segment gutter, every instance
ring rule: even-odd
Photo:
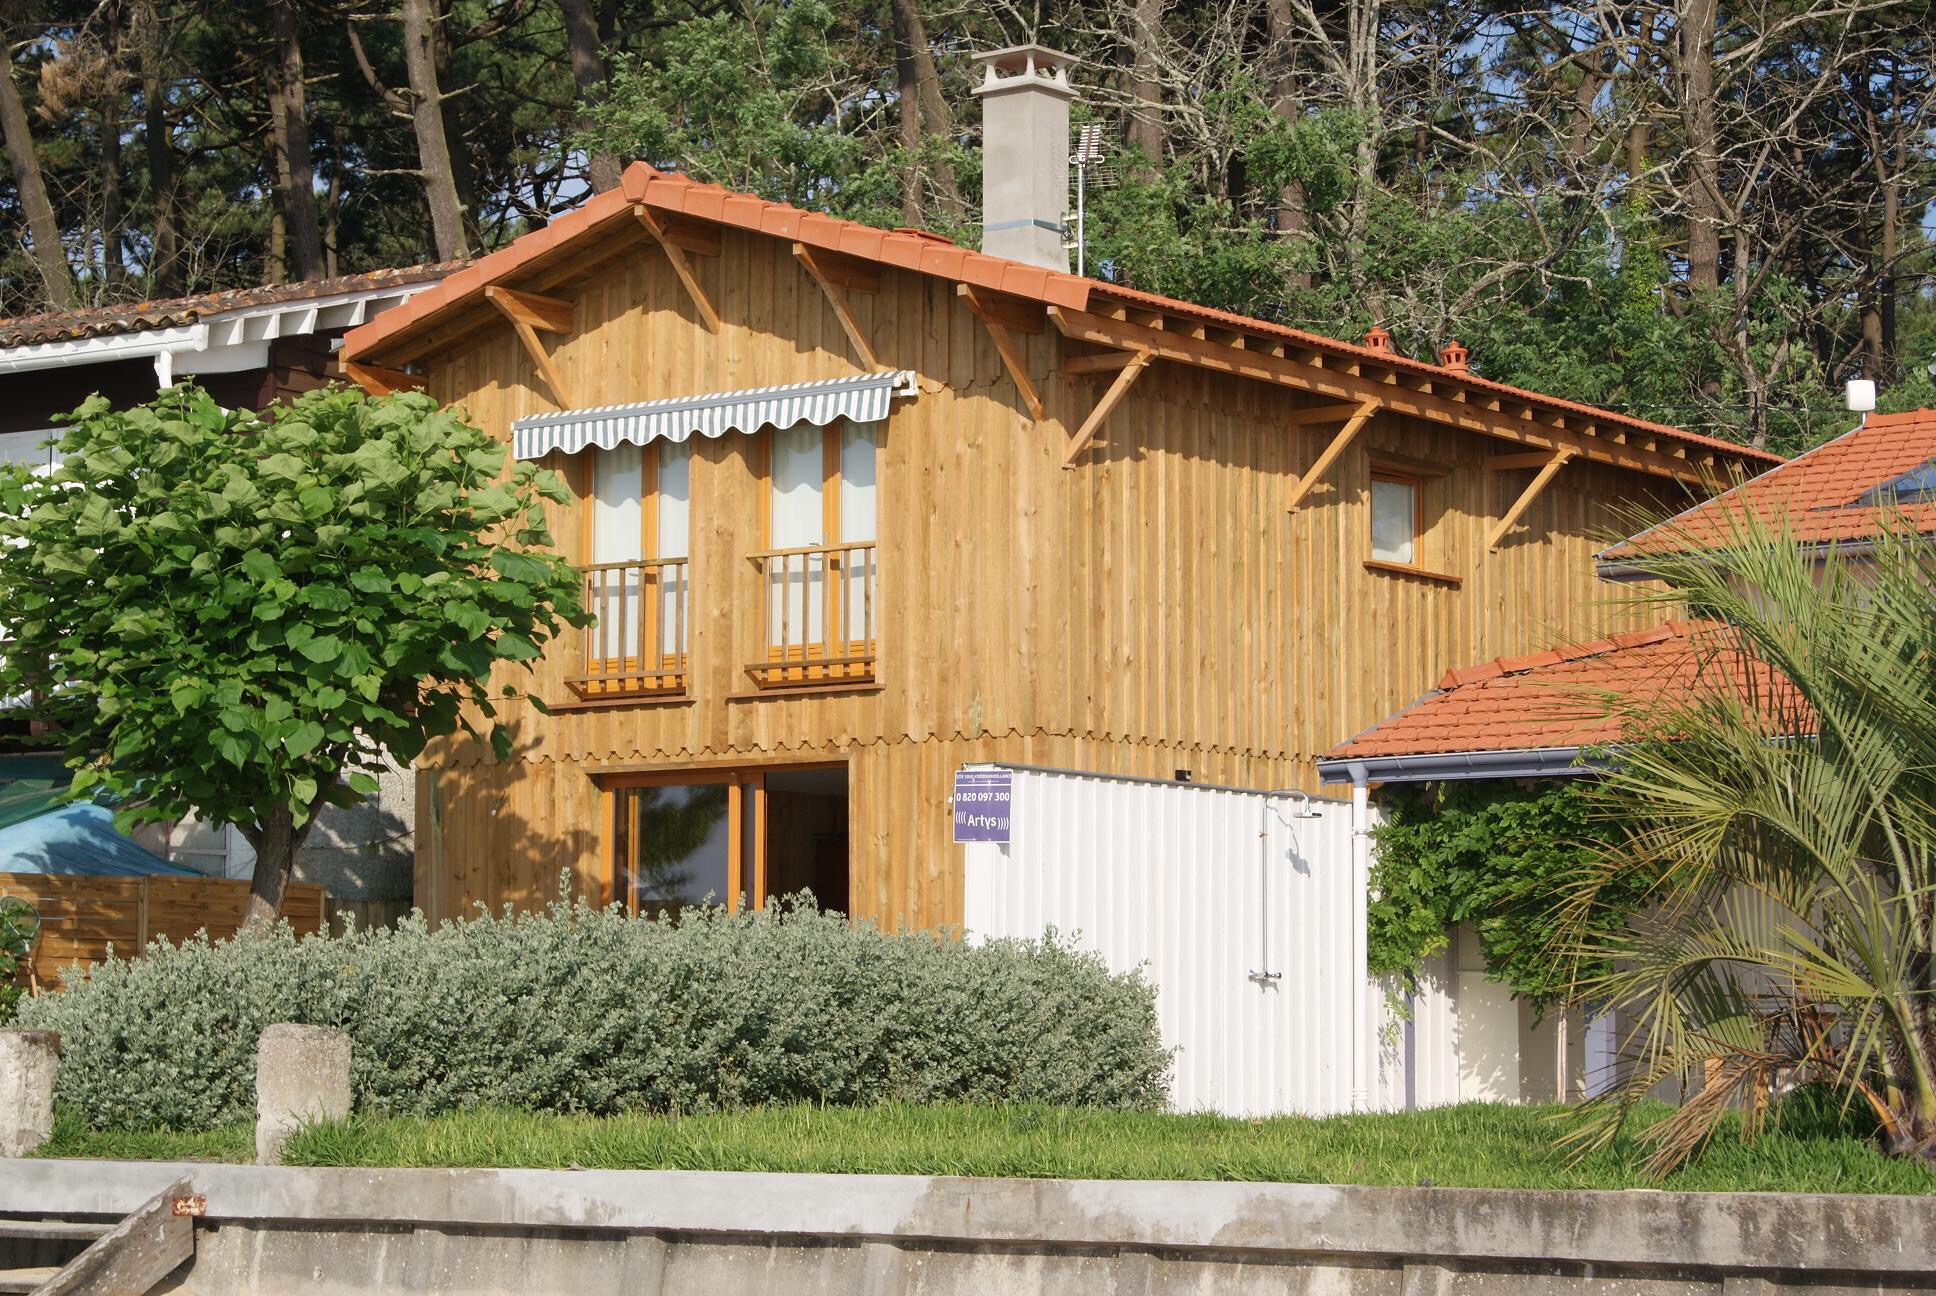
[[[207,324],[165,327],[120,334],[37,343],[0,350],[0,373],[24,372],[73,364],[89,364],[115,360],[149,358],[175,352],[190,352],[203,350],[207,343]]]
[[[1577,746],[1544,748],[1421,754],[1358,758],[1320,759],[1316,767],[1323,782],[1347,782],[1358,788],[1374,783],[1410,783],[1471,779],[1576,777],[1593,774],[1605,767],[1605,760],[1582,755],[1587,749]]]
[[[1862,558],[1874,556],[1876,549],[1875,541],[1867,539],[1852,539],[1809,542],[1798,544],[1797,548],[1805,557],[1826,558],[1831,555],[1847,558]],[[1602,579],[1618,582],[1627,582],[1662,579],[1657,572],[1642,569],[1633,562],[1600,559],[1596,563],[1596,575]],[[1687,558],[1693,555],[1683,551],[1663,557]],[[1724,566],[1719,559],[1708,559],[1709,565],[1719,567]]]

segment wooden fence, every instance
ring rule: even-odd
[[[0,873],[0,895],[16,895],[36,907],[41,923],[31,965],[22,979],[46,987],[58,986],[61,970],[76,962],[90,964],[105,958],[109,945],[122,957],[139,953],[158,935],[178,942],[205,928],[211,938],[231,937],[240,927],[250,884],[246,880],[179,876],[113,877]],[[285,891],[283,915],[298,932],[319,931],[324,927],[324,890],[319,884],[290,882]]]

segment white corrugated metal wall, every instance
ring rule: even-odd
[[[1248,791],[1013,767],[1010,842],[966,845],[965,916],[970,939],[1039,936],[1052,927],[1122,971],[1142,965],[1157,988],[1164,1041],[1176,1049],[1173,1107],[1246,1116],[1285,1113],[1325,1114],[1352,1110],[1354,932],[1361,910],[1354,905],[1352,811],[1348,803]],[[1402,1107],[1418,1085],[1408,1081],[1405,1023],[1390,1018],[1381,985],[1364,988],[1369,1000],[1359,1106]],[[1424,1032],[1438,1046],[1436,1022]]]

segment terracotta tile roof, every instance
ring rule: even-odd
[[[1749,517],[1771,527],[1784,528],[1797,541],[1814,544],[1871,537],[1886,514],[1898,508],[1922,533],[1936,533],[1936,501],[1912,501],[1882,505],[1864,496],[1936,459],[1936,410],[1922,409],[1906,413],[1869,416],[1865,424],[1686,511],[1660,525],[1608,548],[1599,557],[1612,563],[1644,555],[1685,552],[1724,544]]]
[[[1116,305],[1160,311],[1348,359],[1369,360],[1551,411],[1590,416],[1598,423],[1721,453],[1752,468],[1780,462],[1780,457],[1667,426],[1480,379],[1466,370],[1443,367],[1265,321],[965,249],[931,233],[906,229],[886,230],[777,203],[636,163],[627,168],[619,187],[591,197],[574,210],[451,276],[438,286],[346,334],[344,357],[381,363],[383,349],[474,309],[484,287],[562,258],[576,241],[631,226],[628,209],[636,205],[767,235],[1075,311],[1094,311]]]
[[[1615,700],[1645,701],[1669,692],[1693,693],[1712,688],[1792,704],[1796,697],[1784,678],[1736,650],[1714,622],[1669,622],[1657,627],[1516,658],[1502,658],[1447,673],[1436,689],[1397,713],[1323,755],[1324,762],[1387,757],[1588,747],[1615,743],[1621,736]]]
[[[190,324],[211,315],[253,307],[349,294],[388,286],[434,280],[447,275],[462,261],[379,270],[329,279],[234,289],[169,299],[103,305],[0,320],[0,349],[142,331]]]

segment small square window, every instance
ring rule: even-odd
[[[1370,494],[1371,531],[1371,555],[1374,560],[1410,566],[1417,565],[1421,494],[1418,479],[1380,472],[1372,474]]]

